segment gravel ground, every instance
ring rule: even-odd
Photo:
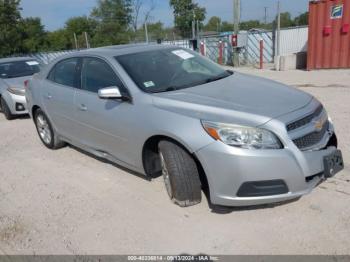
[[[40,143],[31,120],[26,117],[9,122],[0,114],[0,254],[170,254],[197,253],[212,254],[350,254],[350,154],[350,70],[305,72],[301,71],[279,72],[243,68],[239,71],[263,76],[296,86],[314,95],[324,103],[335,123],[347,168],[335,177],[322,184],[311,194],[293,202],[260,207],[211,209],[205,198],[199,206],[183,209],[175,206],[168,199],[161,179],[149,181],[116,166],[102,162],[70,147],[55,151],[48,150]]]

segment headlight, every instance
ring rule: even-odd
[[[282,145],[279,139],[271,132],[265,129],[256,128],[250,127],[219,123],[205,121],[201,121],[204,128],[210,136],[217,140],[219,140],[228,145],[241,148],[250,149],[281,149]]]
[[[10,93],[21,96],[25,96],[25,89],[16,87],[10,87],[7,89]]]

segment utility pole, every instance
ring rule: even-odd
[[[76,33],[74,33],[74,40],[76,49],[80,48],[78,47],[78,43]]]
[[[277,42],[275,64],[276,70],[280,71],[280,56],[281,38],[281,8],[280,1],[278,1],[277,6]]]
[[[264,20],[265,26],[267,23],[268,11],[268,7],[264,7]]]
[[[193,9],[193,13],[192,28],[192,39],[195,39],[195,33],[196,29],[195,31],[196,24],[195,26],[195,21],[196,15],[195,17],[195,12]]]
[[[145,29],[145,35],[146,43],[149,43],[148,29],[147,22],[147,20],[144,25]]]
[[[239,0],[233,0],[234,2],[234,33],[237,37],[238,40],[239,30],[240,19],[241,1]],[[233,52],[234,60],[234,66],[237,67],[239,66],[239,53],[237,48],[234,48]]]
[[[85,39],[86,43],[86,48],[89,49],[90,48],[90,44],[89,44],[87,32],[84,32]]]

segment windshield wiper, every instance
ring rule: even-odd
[[[152,91],[152,93],[161,93],[175,91],[181,88],[177,86],[171,86],[169,87],[168,87],[165,89],[160,90],[156,91]]]
[[[225,78],[230,76],[230,74],[226,74],[227,73],[217,76],[206,79],[205,83],[208,83],[217,81]]]

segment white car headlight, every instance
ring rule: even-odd
[[[25,96],[25,89],[16,87],[10,87],[6,90],[9,92],[13,94],[21,96]]]
[[[283,147],[279,139],[271,132],[265,129],[256,128],[229,124],[218,123],[206,121],[201,121],[204,128],[210,136],[217,140],[219,140],[228,145],[241,148],[250,149],[279,149],[283,148]]]

